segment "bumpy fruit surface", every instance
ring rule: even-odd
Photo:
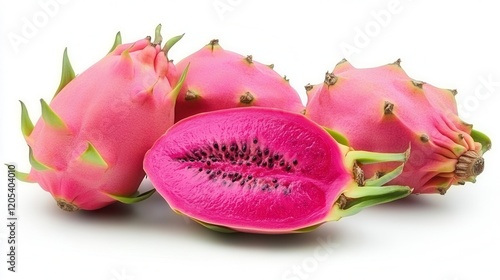
[[[188,216],[206,227],[223,232],[236,231],[275,234],[311,231],[323,223],[357,213],[363,208],[405,197],[412,191],[407,186],[381,186],[401,173],[407,153],[380,154],[361,151],[354,151],[334,140],[335,132],[325,130],[302,115],[277,109],[257,107],[247,107],[221,110],[196,115],[181,121],[170,128],[154,145],[146,155],[144,165],[148,177],[158,191],[175,211]],[[366,180],[358,165],[385,161],[400,162],[398,167],[379,178]],[[338,141],[345,142],[344,138],[338,137]]]
[[[455,98],[456,91],[438,88],[427,83],[411,79],[400,66],[400,61],[380,67],[361,69],[354,68],[349,62],[342,60],[331,73],[326,73],[324,83],[315,86],[307,85],[308,102],[306,106],[306,116],[321,125],[337,131],[349,139],[349,143],[353,148],[381,152],[395,152],[411,144],[412,153],[401,175],[390,183],[406,185],[414,188],[414,193],[437,193],[444,194],[452,185],[475,181],[476,177],[483,171],[484,164],[483,153],[490,148],[491,143],[487,136],[472,129],[472,125],[463,122],[458,116]],[[394,163],[382,163],[364,167],[366,177],[383,175],[395,167]]]
[[[281,76],[273,70],[273,65],[265,65],[256,61],[250,56],[243,56],[231,51],[225,50],[219,45],[218,40],[213,40],[198,51],[181,60],[176,66],[180,69],[185,68],[189,63],[190,69],[183,87],[178,97],[176,107],[176,121],[199,113],[223,109],[253,106],[277,108],[298,113],[302,112],[304,108],[299,95],[296,90],[291,87],[287,78]]]
[[[174,71],[174,65],[170,63],[161,47],[160,25],[153,43],[150,37],[128,44],[121,44],[121,37],[118,32],[113,48],[109,54],[76,77],[65,50],[63,61],[63,72],[60,86],[50,104],[41,99],[42,116],[34,126],[30,119],[27,110],[22,101],[22,131],[29,148],[29,158],[32,168],[29,174],[17,172],[18,178],[26,181],[35,182],[52,195],[63,210],[74,211],[79,209],[92,210],[100,208],[119,200],[125,202],[134,202],[146,198],[150,192],[140,195],[135,194],[145,174],[142,165],[144,155],[158,137],[162,135],[174,122],[174,106],[180,83],[174,89],[167,77],[168,71]],[[164,49],[172,46],[172,41],[168,41]]]

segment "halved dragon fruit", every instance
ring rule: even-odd
[[[366,207],[395,200],[410,195],[411,189],[406,186],[382,186],[387,182],[399,175],[409,153],[374,153],[349,149],[345,140],[333,131],[329,132],[300,114],[287,112],[282,110],[258,107],[248,107],[215,111],[196,115],[185,119],[172,126],[154,145],[147,153],[144,162],[144,168],[153,185],[175,211],[188,216],[205,226],[220,231],[237,231],[274,234],[311,231],[323,223],[354,214]],[[379,178],[365,179],[359,164],[386,162],[398,162],[399,166]]]

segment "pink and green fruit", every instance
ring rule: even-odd
[[[243,56],[234,52],[225,50],[219,45],[218,40],[212,40],[208,45],[178,62],[176,66],[180,69],[185,68],[189,63],[190,69],[183,87],[177,99],[176,110],[176,121],[203,112],[240,107],[254,106],[278,108],[289,111],[299,113],[305,109],[296,90],[291,87],[288,80],[273,70],[273,65],[265,65],[256,61],[250,56]]]
[[[248,107],[221,110],[198,114],[178,122],[163,135],[146,154],[144,162],[146,173],[156,189],[176,212],[186,215],[208,228],[224,232],[239,231],[256,233],[277,234],[310,231],[324,223],[354,214],[366,207],[395,200],[410,195],[411,189],[406,186],[383,186],[389,181],[400,174],[408,154],[405,147],[402,153],[376,153],[353,150],[343,144],[347,141],[332,131],[327,131],[302,115],[278,109],[258,107]],[[359,165],[380,162],[396,162],[397,167],[379,178],[365,179]]]
[[[146,198],[152,191],[138,195],[137,190],[145,174],[142,165],[144,155],[158,137],[162,135],[174,122],[174,105],[183,77],[176,86],[167,78],[175,67],[166,56],[167,50],[181,37],[175,37],[167,42],[162,50],[161,43],[160,27],[158,25],[154,42],[150,37],[127,44],[121,44],[121,35],[117,34],[114,45],[109,54],[76,77],[65,50],[64,52],[62,78],[58,89],[50,104],[41,99],[41,117],[34,126],[22,101],[22,131],[29,148],[29,160],[32,167],[29,174],[17,172],[17,177],[23,180],[37,183],[54,197],[59,207],[68,211],[98,209],[119,200],[125,202],[135,202]]]
[[[474,182],[484,167],[483,155],[491,146],[491,140],[484,134],[472,129],[472,125],[466,123],[459,118],[455,97],[456,91],[438,88],[427,83],[411,79],[400,66],[400,61],[380,67],[360,69],[354,67],[344,59],[335,68],[332,73],[327,73],[322,84],[306,86],[308,101],[306,107],[306,116],[320,125],[333,129],[349,139],[349,144],[355,149],[367,150],[379,152],[397,152],[411,144],[412,152],[401,175],[389,183],[407,185],[414,189],[412,193],[438,193],[443,194],[453,185]],[[397,164],[386,162],[363,167],[367,177],[378,177],[392,170]]]

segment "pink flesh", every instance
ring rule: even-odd
[[[27,140],[37,160],[51,167],[55,171],[40,171],[32,169],[30,176],[57,199],[63,199],[87,210],[98,209],[115,201],[105,193],[117,195],[131,195],[136,192],[145,174],[142,168],[143,156],[158,137],[162,135],[173,122],[173,113],[174,99],[167,94],[172,90],[169,81],[158,73],[165,74],[168,63],[158,46],[152,46],[148,40],[142,40],[132,44],[123,45],[79,75],[62,90],[50,103],[50,107],[57,113],[67,126],[67,130],[58,130],[48,126],[41,118],[37,123],[31,135]],[[78,159],[87,147],[88,141],[92,143],[108,164],[108,168],[93,166]],[[128,50],[130,57],[121,55],[124,50]]]
[[[183,69],[190,63],[189,70],[186,79],[185,86],[177,98],[176,111],[176,121],[198,113],[238,107],[254,106],[278,108],[300,114],[304,107],[298,94],[284,78],[267,65],[254,61],[250,64],[242,55],[222,49],[218,44],[212,51],[212,46],[206,46],[197,52],[180,61],[177,65],[177,69]],[[255,99],[249,104],[240,102],[240,97],[249,91]],[[187,89],[196,93],[201,97],[193,100],[186,100]]]
[[[458,181],[453,173],[458,157],[467,150],[478,150],[480,146],[470,138],[470,128],[465,127],[456,114],[456,105],[451,91],[439,89],[428,84],[424,84],[422,89],[417,87],[398,65],[388,65],[376,68],[356,69],[346,62],[338,66],[334,71],[338,79],[334,86],[319,85],[309,92],[309,99],[306,108],[306,115],[321,125],[332,128],[345,135],[354,149],[382,152],[402,152],[411,144],[411,153],[403,173],[390,184],[408,185],[415,188],[414,193],[428,193],[439,192],[438,188],[446,188]],[[372,177],[377,171],[387,172],[396,167],[395,162],[364,166],[366,177]],[[384,101],[394,103],[393,115],[384,115]],[[424,143],[419,139],[425,133],[431,141]],[[462,140],[459,135],[464,135]]]
[[[333,204],[351,178],[343,163],[343,157],[338,146],[324,130],[306,119],[302,115],[287,113],[277,110],[253,107],[227,110],[199,115],[187,119],[173,126],[165,135],[160,138],[146,155],[144,165],[149,178],[162,196],[167,200],[171,207],[189,216],[204,222],[246,231],[283,232],[310,226],[322,222],[330,211]],[[190,162],[186,156],[194,149],[202,147],[216,155],[220,154],[212,145],[217,140],[220,152],[222,143],[227,143],[227,150],[234,141],[238,144],[238,149],[242,151],[242,142],[237,139],[247,139],[247,150],[255,152],[258,146],[263,152],[266,147],[284,157],[292,169],[288,172],[277,164],[272,169],[254,164],[247,167],[244,159],[242,165],[233,164],[228,160],[213,162],[209,165],[197,160]],[[242,187],[239,180],[233,183],[230,179],[221,179],[224,173],[239,172],[245,178],[252,174],[252,179]],[[219,171],[223,172],[211,179],[206,170]],[[271,179],[277,179],[279,187],[275,189]],[[259,180],[259,184],[252,187],[252,180]],[[267,182],[269,189],[261,190]],[[254,138],[258,138],[258,144],[253,143]],[[294,158],[298,163],[293,165]]]

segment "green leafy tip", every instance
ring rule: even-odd
[[[238,232],[230,228],[222,226],[220,226],[204,222],[199,220],[193,219],[195,221],[205,227],[211,230],[222,233],[233,233]]]
[[[133,204],[144,200],[148,198],[156,192],[156,191],[157,190],[153,189],[151,190],[150,190],[141,194],[136,193],[135,195],[131,196],[123,196],[107,194],[110,197],[120,202],[127,204]]]
[[[170,98],[174,99],[174,101],[177,97],[182,87],[187,75],[190,64],[190,62],[185,68],[183,72],[176,85],[169,94]]]
[[[34,128],[34,126],[29,116],[28,110],[27,109],[25,105],[22,101],[20,101],[21,105],[21,130],[24,137],[27,138],[30,136]]]
[[[50,107],[46,102],[45,100],[41,99],[40,100],[41,103],[42,117],[46,124],[54,128],[60,129],[64,129],[67,128],[65,124],[62,120]]]
[[[161,34],[161,29],[162,25],[160,24],[158,24],[155,30],[155,35],[154,39],[153,44],[157,45],[161,44],[161,43],[163,39],[162,35]]]
[[[402,153],[382,153],[362,151],[350,151],[346,156],[346,163],[348,167],[354,166],[354,163],[369,164],[379,163],[386,162],[406,162],[410,154],[411,148],[407,148],[409,149]]]
[[[338,132],[325,127],[323,127],[334,140],[340,144],[344,145],[345,146],[350,146],[348,141],[346,137]]]
[[[31,183],[35,183],[35,181],[34,180],[30,178],[30,174],[28,173],[21,172],[16,170],[14,170],[14,172],[16,179],[20,180],[19,181]],[[12,170],[8,167],[10,167],[12,166],[8,164],[4,164],[10,169],[8,170]]]
[[[92,145],[89,141],[88,143],[88,147],[80,157],[81,160],[90,164],[93,165],[105,168],[108,168],[108,165],[101,155],[97,150],[94,145]]]
[[[185,34],[185,33],[182,34],[171,38],[167,41],[162,49],[162,51],[166,54],[168,54],[169,50],[179,41],[182,39]]]
[[[66,47],[63,54],[62,71],[61,78],[59,86],[55,93],[54,97],[70,82],[75,78],[75,73],[70,62],[67,52],[67,48]]]
[[[406,197],[412,193],[412,189],[407,186],[353,186],[343,193],[334,206],[327,221],[335,221],[347,216],[353,215],[368,207],[386,203]]]
[[[113,44],[110,50],[109,50],[108,54],[115,50],[117,46],[118,46],[122,44],[122,41],[121,32],[117,32],[116,36],[115,34],[115,39]]]
[[[475,142],[477,142],[481,144],[482,146],[481,151],[483,154],[490,149],[491,149],[492,144],[491,140],[487,135],[483,133],[473,129],[471,132],[471,136]]]
[[[37,170],[40,171],[46,171],[51,170],[53,169],[35,159],[33,152],[31,147],[29,147],[29,161],[32,167]]]

